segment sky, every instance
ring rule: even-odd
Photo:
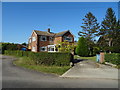
[[[116,2],[3,2],[2,5],[2,42],[20,43],[24,43],[24,42],[28,43],[28,38],[30,37],[33,30],[47,31],[47,28],[51,28],[51,31],[56,33],[61,32],[66,30],[70,30],[75,37],[75,40],[78,40],[78,32],[82,30],[83,29],[79,26],[82,26],[83,20],[82,20],[88,12],[92,12],[93,14],[97,19],[100,24],[106,14],[106,10],[109,8],[113,8],[114,11],[117,17],[118,17],[118,3]]]

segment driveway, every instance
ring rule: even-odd
[[[30,70],[20,67],[18,67],[12,64],[12,63],[15,58],[8,56],[2,56],[2,59],[1,57],[0,61],[2,61],[2,87],[5,88],[118,88],[118,80],[108,79],[102,79],[88,78],[90,79],[86,78],[64,78],[51,74],[47,74]],[[92,84],[91,82],[92,80]]]
[[[84,61],[80,60],[82,61],[78,63],[72,68],[60,77],[70,77],[74,78],[72,77],[76,78],[74,77],[79,78],[93,78],[96,79],[94,78],[99,79],[116,79],[117,81],[118,77],[118,69],[112,67],[107,65],[99,64],[91,60],[82,60]]]

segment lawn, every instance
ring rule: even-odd
[[[74,59],[86,59],[96,61],[96,56],[88,57],[83,57],[76,55],[74,55]]]
[[[36,64],[27,57],[22,57],[17,60],[12,63],[18,66],[19,66],[30,69],[42,72],[46,73],[50,73],[54,74],[61,75],[64,73],[69,69],[70,69],[70,66],[60,66],[62,67],[58,66],[52,66],[38,65],[34,65]]]

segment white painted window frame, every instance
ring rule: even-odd
[[[41,41],[47,41],[47,36],[45,36],[40,36],[40,39]],[[44,40],[43,39],[43,37],[46,39]]]
[[[40,51],[47,51],[47,46],[42,46],[44,47],[40,47]],[[42,48],[45,48],[45,50],[42,50]]]

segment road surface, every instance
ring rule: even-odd
[[[18,67],[12,64],[13,60],[15,60],[15,58],[8,56],[2,56],[2,59],[1,57],[0,61],[2,61],[2,88],[118,88],[118,80],[108,79],[100,79],[88,78],[90,79],[84,78],[62,78],[58,76],[51,74],[47,74],[30,70],[20,67]]]

